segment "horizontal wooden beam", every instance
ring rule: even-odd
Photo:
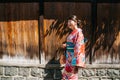
[[[89,2],[87,3],[91,2],[104,3],[120,3],[120,0],[68,0],[70,1],[66,0],[42,0],[44,2]],[[5,3],[8,2],[6,3],[11,2],[41,2],[41,0],[4,0],[0,0],[0,3]]]
[[[40,0],[0,0],[0,3],[4,3],[15,2],[26,2],[24,3],[33,2],[40,2]]]
[[[68,0],[70,1],[66,0],[44,0],[44,2],[89,2],[87,3],[91,2],[104,3],[120,3],[120,0]]]
[[[12,67],[10,66],[19,67],[29,67],[27,68],[34,67],[43,68],[47,68],[49,69],[52,68],[50,69],[54,68],[58,68],[56,69],[61,68],[62,68],[66,65],[54,64],[49,64],[45,65],[45,64],[31,63],[15,63],[3,62],[4,61],[0,62],[0,66],[7,66]],[[120,64],[86,64],[86,68],[89,69],[120,69]]]

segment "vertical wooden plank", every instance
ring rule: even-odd
[[[40,61],[41,64],[46,64],[45,59],[45,49],[44,36],[44,4],[43,0],[40,0],[39,5],[39,47]]]
[[[40,62],[41,64],[45,64],[45,48],[43,47],[45,47],[44,43],[45,45],[44,40],[44,32],[43,23],[44,25],[43,19],[44,19],[43,15],[40,15],[39,20],[39,25],[40,29],[39,27],[40,31],[40,58],[41,58]]]
[[[3,45],[4,47],[3,43],[4,39],[3,41],[3,35],[1,35],[5,32],[4,31],[2,23],[3,24],[4,17],[3,19],[4,13],[4,4],[0,4],[1,8],[0,6],[0,11],[2,11],[0,14],[0,21],[1,19],[0,26],[0,58],[2,58],[3,52]]]
[[[17,50],[18,54],[16,55],[21,57],[22,55],[26,56],[24,55],[27,53],[23,51],[24,47],[24,44],[20,42],[23,42],[25,40],[23,40],[25,35],[24,34],[24,29],[26,28],[23,27],[24,23],[23,18],[24,20],[24,12],[23,7],[24,9],[24,3],[22,4],[21,2],[19,5],[19,9],[18,18],[21,20],[17,23],[18,25],[18,32],[19,36],[17,38],[17,43],[18,47],[17,45],[18,51]],[[22,53],[24,52],[24,54]],[[24,36],[23,37],[23,35],[24,35]]]
[[[15,39],[15,52],[16,56],[19,56],[20,52],[19,48],[20,44],[19,45],[19,40],[21,36],[19,35],[21,35],[20,32],[20,25],[19,27],[20,23],[20,20],[19,22],[20,16],[20,12],[21,8],[20,10],[20,5],[21,4],[17,3],[13,5],[15,5],[15,11],[14,11],[16,14],[15,13],[16,17],[16,21],[14,21],[14,25],[15,33],[14,31]]]
[[[0,22],[0,58],[1,58],[3,53],[2,48],[2,35],[3,31],[1,23],[3,22]]]
[[[93,54],[93,48],[95,41],[95,30],[97,26],[97,5],[96,0],[92,1],[91,9],[92,7],[91,15],[93,16],[90,16],[95,18],[92,18],[92,34],[90,35],[92,35],[91,39],[90,50],[91,51],[90,53],[90,57],[89,61],[90,59],[90,64],[92,64],[93,58],[92,60],[93,56],[94,52]]]
[[[7,32],[8,28],[7,30],[7,25],[8,25],[6,20],[8,20],[9,11],[7,14],[7,10],[5,9],[7,9],[7,5],[9,4],[5,3],[3,7],[4,7],[4,19],[5,19],[2,24],[3,26],[3,31],[4,31],[2,35],[4,37],[2,38],[3,40],[4,47],[2,44],[3,49],[3,53],[4,52],[2,56],[5,54],[6,55],[8,55],[8,37]]]

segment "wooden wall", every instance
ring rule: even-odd
[[[78,16],[78,18],[82,20],[83,25],[82,29],[83,29],[84,36],[89,40],[86,44],[86,63],[89,63],[90,56],[90,52],[92,56],[91,58],[93,64],[104,63],[120,63],[120,32],[119,34],[120,26],[120,4],[118,3],[111,3],[113,4],[107,3],[98,3],[97,6],[97,25],[95,29],[94,35],[92,35],[92,28],[91,19],[94,17],[91,17],[91,3],[70,2],[44,2],[44,13],[41,18],[40,16],[40,24],[38,24],[39,22],[39,3],[0,3],[0,59],[4,58],[4,54],[10,57],[19,56],[25,57],[26,59],[31,58],[29,59],[34,59],[36,58],[41,60],[43,59],[48,63],[56,63],[61,62],[61,55],[63,55],[64,51],[64,50],[60,48],[60,45],[66,41],[66,38],[70,31],[66,26],[67,19],[69,16],[74,14]],[[42,42],[44,43],[40,44],[39,43],[39,39],[38,26],[40,26],[40,41],[43,40]],[[42,51],[39,56],[39,47],[41,47],[42,45]],[[93,46],[89,46],[92,44],[93,42]],[[89,49],[92,47],[92,50]],[[41,24],[42,21],[42,26]],[[91,40],[93,39],[94,41]]]
[[[44,5],[44,36],[45,34],[44,41],[45,52],[46,60],[48,61],[53,60],[57,61],[59,58],[64,52],[65,51],[60,48],[60,45],[66,41],[66,38],[67,36],[70,32],[70,30],[68,29],[66,24],[67,20],[68,17],[73,14],[78,16],[79,19],[84,20],[82,21],[86,24],[82,25],[85,27],[83,31],[85,35],[85,37],[89,38],[89,42],[90,42],[91,35],[86,34],[92,31],[90,31],[91,25],[90,27],[91,23],[91,5],[88,3],[78,3],[72,2],[74,3],[66,2],[45,2]],[[89,57],[88,55],[86,59],[87,61],[88,63],[89,61]],[[89,32],[85,32],[85,29],[88,31]],[[89,43],[87,44],[89,45]],[[61,60],[60,61],[61,63]]]
[[[119,50],[120,45],[119,42],[120,42],[119,38],[120,36],[119,32],[120,26],[120,13],[119,8],[120,10],[120,4],[116,3],[112,4],[108,3],[98,3],[97,6],[97,27],[96,25],[95,30],[94,35],[90,34],[92,33],[91,14],[91,3],[86,3],[72,2],[45,2],[44,7],[44,33],[45,37],[44,37],[45,53],[48,61],[50,61],[51,58],[55,60],[55,58],[53,57],[58,55],[58,57],[64,52],[55,52],[59,49],[57,45],[59,45],[63,43],[66,39],[66,38],[70,31],[66,28],[66,20],[69,16],[73,14],[77,15],[79,19],[81,19],[83,23],[83,27],[82,27],[84,35],[88,40],[88,41],[86,44],[86,63],[89,63],[89,56],[91,52],[92,57],[91,55],[92,62],[93,64],[104,63],[120,63],[120,48]],[[93,44],[93,46],[89,46],[91,45],[92,42]],[[92,50],[90,50],[90,47],[92,47]],[[93,39],[94,41],[91,40]],[[94,18],[93,16],[92,18]]]
[[[98,25],[95,30],[96,31],[95,34],[94,42],[93,51],[92,58],[93,56],[93,62],[96,63],[120,63],[120,32],[119,34],[120,30],[120,3],[99,3],[97,6],[97,25]]]
[[[38,35],[38,26],[39,10],[39,3],[0,3],[0,57],[1,59],[5,57],[3,56],[15,57],[16,55],[19,59],[19,57],[23,57],[32,59],[36,58],[39,59],[39,54]]]

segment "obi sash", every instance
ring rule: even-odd
[[[67,58],[71,57],[72,59],[71,64],[72,66],[76,66],[76,58],[74,56],[74,46],[76,45],[71,42],[67,42],[66,45],[67,45],[66,48],[66,53],[67,51],[66,58]],[[68,55],[68,53],[69,53],[69,54]]]

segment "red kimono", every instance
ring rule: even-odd
[[[81,29],[79,28],[77,29],[72,31],[70,35],[67,37],[66,50],[66,61],[64,70],[62,76],[63,80],[78,80],[78,72],[75,72],[76,65],[78,67],[85,67],[85,47],[84,40],[84,36]]]

